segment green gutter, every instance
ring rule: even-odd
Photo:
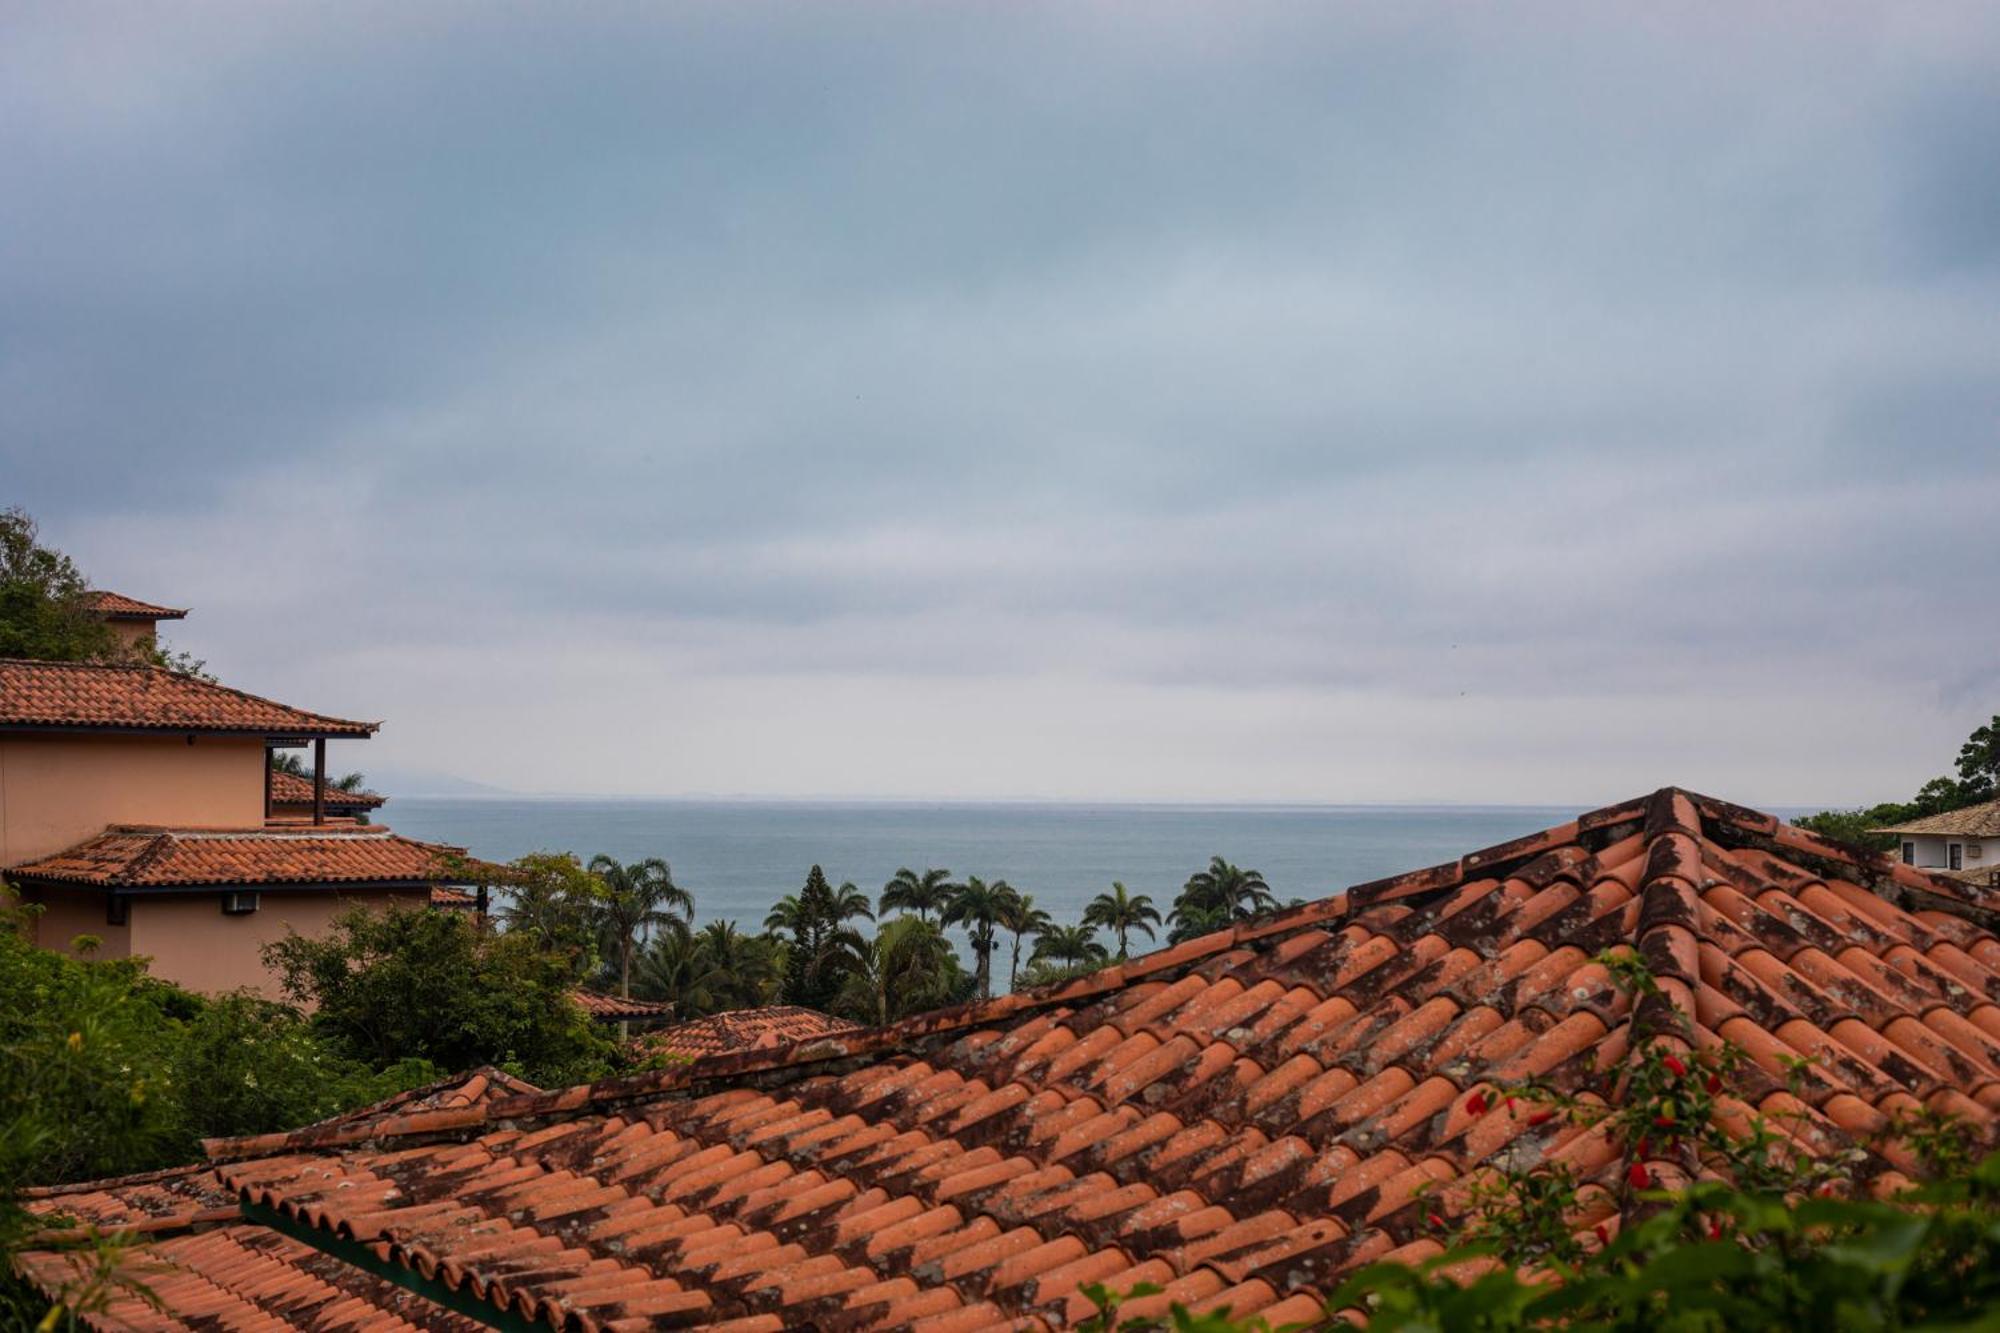
[[[474,1295],[469,1286],[455,1289],[438,1278],[426,1278],[414,1269],[379,1258],[368,1245],[336,1235],[290,1217],[270,1206],[244,1201],[240,1210],[246,1219],[290,1237],[332,1257],[349,1266],[411,1292],[435,1304],[485,1326],[511,1333],[547,1333],[547,1325],[527,1320],[512,1309],[505,1310]]]

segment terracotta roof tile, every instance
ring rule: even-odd
[[[625,997],[578,988],[571,992],[571,999],[591,1018],[602,1021],[613,1021],[635,1019],[654,1019],[671,1015],[672,1004]]]
[[[85,611],[111,619],[154,621],[185,618],[187,610],[155,605],[106,590],[93,590],[85,594],[83,604]]]
[[[446,885],[433,885],[430,892],[430,903],[431,907],[459,909],[472,909],[477,907],[478,899],[474,893],[457,887]]]
[[[1592,1101],[1621,1095],[1620,1068],[1650,1041],[1736,1042],[1749,1057],[1730,1123],[1789,1111],[1801,1151],[1861,1154],[1863,1186],[1888,1189],[1916,1167],[1872,1136],[1889,1116],[1930,1104],[1986,1123],[2000,1097],[2000,950],[1976,904],[1916,893],[1886,862],[1789,835],[1769,817],[1672,790],[1582,817],[1573,825],[1175,947],[1063,985],[866,1029],[821,1029],[797,1044],[762,1047],[712,1037],[692,1064],[602,1084],[211,1148],[221,1185],[308,1228],[373,1242],[391,1262],[521,1316],[587,1329],[640,1328],[657,1321],[743,1328],[1055,1328],[1086,1314],[1077,1283],[1154,1281],[1182,1300],[1279,1321],[1309,1317],[1342,1274],[1375,1258],[1436,1253],[1422,1210],[1459,1207],[1469,1181],[1521,1144],[1576,1167],[1600,1220],[1624,1163],[1602,1128],[1474,1112],[1469,1094],[1527,1074]],[[1622,944],[1650,960],[1663,993],[1630,1005],[1593,957]],[[1798,1056],[1816,1060],[1803,1080],[1787,1083]]]
[[[314,800],[314,784],[311,777],[274,769],[270,772],[270,793],[273,806],[291,806],[310,809]],[[376,808],[384,804],[386,797],[367,791],[349,792],[328,783],[324,805],[328,811],[351,812]]]
[[[858,1025],[811,1009],[797,1006],[773,1006],[731,1011],[667,1026],[648,1033],[638,1040],[645,1051],[692,1058],[765,1049],[852,1030]]]
[[[0,727],[221,732],[263,735],[366,737],[380,725],[310,713],[191,676],[148,665],[51,662],[0,658]]]
[[[310,1245],[245,1219],[236,1193],[206,1164],[76,1186],[29,1190],[25,1203],[53,1227],[46,1239],[56,1242],[80,1226],[134,1235],[123,1271],[150,1287],[161,1303],[157,1310],[135,1295],[114,1299],[109,1308],[83,1318],[85,1326],[110,1333],[180,1333],[213,1328],[420,1331],[424,1333],[473,1333],[484,1326],[390,1282],[373,1277]],[[420,1108],[469,1108],[495,1098],[534,1093],[534,1087],[495,1069],[482,1069],[417,1088],[326,1122],[327,1126],[355,1127],[386,1123]],[[77,1276],[70,1253],[52,1246],[19,1255],[22,1275],[51,1295]]]
[[[112,889],[164,889],[216,885],[360,884],[497,881],[507,873],[500,867],[467,858],[460,849],[409,840],[380,827],[364,825],[211,830],[118,826],[64,852],[9,869],[10,878]]]
[[[1985,838],[2000,838],[2000,798],[1956,810],[1920,818],[1871,830],[1878,833],[1943,835]]]

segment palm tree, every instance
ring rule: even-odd
[[[710,997],[717,1010],[757,1007],[767,1002],[777,978],[777,966],[769,937],[743,935],[730,921],[714,920],[704,926],[694,938],[708,969]]]
[[[948,901],[955,886],[951,883],[949,870],[929,867],[920,875],[906,867],[900,869],[884,886],[880,899],[880,910],[885,916],[892,910],[913,912],[922,920],[929,921],[931,913],[940,911]]]
[[[310,778],[314,775],[298,752],[287,750],[270,750],[268,754],[270,767],[276,771],[303,778]],[[358,771],[346,774],[336,779],[329,779],[328,784],[330,789],[351,793],[361,790],[365,781],[364,775]]]
[[[833,920],[842,925],[856,918],[865,918],[873,922],[876,915],[868,895],[859,890],[852,881],[844,881],[834,893],[832,908]]]
[[[865,941],[844,981],[834,1011],[865,1023],[882,1024],[949,1002],[957,966],[951,947],[938,926],[907,914],[884,922],[873,941]]]
[[[1005,908],[998,924],[1010,932],[1012,938],[1009,985],[1010,993],[1018,983],[1020,942],[1023,935],[1038,935],[1053,923],[1047,912],[1034,906],[1032,894],[1018,894],[1002,881],[993,887],[1007,889]]]
[[[1239,868],[1216,855],[1205,870],[1192,874],[1177,898],[1169,919],[1174,924],[1169,939],[1174,944],[1220,928],[1232,922],[1250,919],[1275,907],[1275,899],[1259,870]]]
[[[720,1008],[716,996],[717,971],[709,954],[696,937],[683,932],[664,931],[649,938],[634,957],[635,989],[642,998],[670,1002],[676,1018],[695,1018],[714,1012]]]
[[[765,920],[767,930],[782,933],[787,942],[785,976],[781,993],[786,1002],[824,1009],[838,996],[844,977],[867,945],[864,936],[848,923],[856,918],[873,918],[869,900],[852,882],[843,882],[837,890],[829,885],[820,866],[814,865],[801,892],[779,900]]]
[[[590,860],[587,869],[604,883],[605,891],[596,912],[600,928],[618,963],[619,995],[629,998],[632,956],[640,938],[663,927],[675,934],[686,934],[692,919],[694,902],[691,894],[674,883],[668,862],[656,857],[625,864],[601,853]]]
[[[1066,966],[1100,962],[1107,958],[1106,949],[1095,940],[1095,931],[1088,925],[1051,925],[1038,934],[1033,953],[1033,961],[1047,961]]]
[[[1118,957],[1121,961],[1129,956],[1128,932],[1140,931],[1150,940],[1155,938],[1154,926],[1161,924],[1161,916],[1148,895],[1130,895],[1122,882],[1113,881],[1110,892],[1100,894],[1088,904],[1082,916],[1082,924],[1102,927],[1115,933],[1118,941]]]
[[[980,998],[991,998],[991,957],[995,944],[996,929],[1007,909],[1013,890],[1002,880],[990,885],[973,875],[957,887],[940,915],[943,926],[961,925],[966,928],[976,960],[976,983]]]

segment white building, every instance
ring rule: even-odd
[[[1898,836],[1900,857],[1904,863],[1976,881],[2000,883],[2000,800],[1996,800],[1875,830]]]

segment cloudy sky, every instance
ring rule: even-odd
[[[44,5],[0,5],[0,501],[25,504],[104,587],[196,608],[172,636],[233,684],[387,724],[355,765],[449,771],[520,790],[1229,800],[1599,802],[1674,782],[1763,803],[1904,796],[2000,703],[2000,11],[1988,6],[1280,6]]]

